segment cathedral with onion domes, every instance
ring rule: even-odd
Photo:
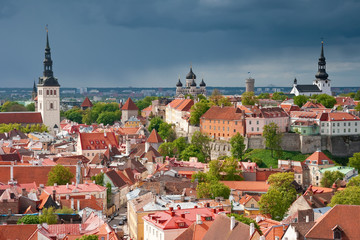
[[[176,85],[176,97],[185,97],[185,95],[191,95],[195,98],[200,94],[206,96],[206,85],[203,79],[202,80],[198,87],[196,83],[196,76],[193,72],[192,68],[190,65],[190,70],[188,74],[186,76],[186,82],[184,87],[181,81],[179,77],[179,79]]]

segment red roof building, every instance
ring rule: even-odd
[[[125,103],[122,107],[121,110],[137,110],[137,111],[139,110],[135,103],[134,103],[130,97],[129,97]]]
[[[147,139],[146,142],[151,143],[163,143],[163,140],[154,128],[151,133]]]
[[[81,108],[84,110],[88,108],[91,108],[93,105],[89,98],[87,97],[86,97],[81,105]]]
[[[104,154],[108,149],[117,148],[119,147],[118,140],[114,133],[115,132],[106,132],[102,133],[79,133],[78,137],[77,148],[77,154],[83,155],[84,156],[91,160],[93,159],[96,154],[100,153]]]
[[[1,112],[0,115],[0,124],[20,123],[20,124],[24,125],[31,124],[29,125],[36,124],[42,124],[43,122],[42,117],[40,112]]]

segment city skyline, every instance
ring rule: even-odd
[[[6,34],[1,38],[2,48],[0,62],[4,69],[0,72],[0,80],[3,86],[14,87],[30,87],[42,74],[43,53],[46,42],[45,26],[49,23],[49,35],[54,67],[54,74],[62,87],[175,87],[179,76],[183,82],[191,64],[197,77],[197,85],[203,77],[208,86],[244,87],[248,72],[256,79],[255,86],[266,86],[271,83],[276,86],[291,87],[295,76],[300,84],[311,84],[317,69],[317,62],[320,55],[321,38],[324,38],[328,73],[334,87],[341,86],[359,86],[358,79],[360,62],[359,27],[354,23],[360,20],[356,13],[360,8],[360,4],[355,2],[338,3],[334,1],[304,1],[295,3],[279,0],[269,3],[265,1],[233,1],[202,0],[196,1],[177,1],[170,3],[159,1],[106,1],[102,2],[92,1],[38,1],[34,4],[23,1],[7,1],[0,3],[0,25]]]

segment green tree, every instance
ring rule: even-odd
[[[202,94],[198,94],[197,97],[198,101],[200,101],[204,99],[204,100],[208,99]]]
[[[77,240],[98,240],[98,236],[96,235],[84,235],[80,238],[75,239]]]
[[[5,102],[2,106],[1,111],[4,112],[15,112],[28,111],[26,107],[16,102],[6,101],[8,102]]]
[[[104,182],[104,173],[100,173],[96,175],[91,177],[91,179],[93,182],[94,180],[96,184],[102,186],[103,186]]]
[[[295,96],[294,99],[294,104],[300,107],[300,108],[308,101],[308,97],[304,95],[297,95],[299,96]]]
[[[209,162],[209,169],[207,173],[208,177],[209,180],[214,179],[215,179],[219,180],[221,176],[220,174],[222,169],[222,162],[218,160],[213,160]]]
[[[225,159],[221,169],[222,171],[225,175],[223,176],[223,180],[228,181],[237,181],[242,180],[242,179],[239,174],[240,174],[240,170],[238,170],[238,162],[235,158],[229,157]]]
[[[172,157],[174,156],[175,148],[173,142],[165,142],[160,145],[158,150],[161,155],[165,157],[167,156]]]
[[[257,220],[254,220],[250,218],[246,217],[243,215],[236,214],[234,213],[230,213],[232,214],[227,214],[228,217],[234,216],[236,220],[245,224],[250,225],[252,223],[254,223],[254,225],[258,232],[262,235],[262,231],[261,231],[260,227],[256,221]]]
[[[355,168],[356,169],[360,172],[360,152],[356,153],[354,153],[352,157],[349,158],[349,164],[350,166]]]
[[[213,199],[217,197],[223,197],[224,199],[228,199],[231,191],[230,188],[225,185],[217,180],[218,181],[213,180],[215,181],[206,182],[202,182],[198,184],[196,189],[198,198],[209,198]]]
[[[98,119],[98,114],[95,112],[88,108],[89,109],[86,109],[83,113],[83,115],[82,122],[88,125],[90,125],[94,123],[96,123],[97,117]]]
[[[106,184],[107,192],[107,204],[109,205],[111,201],[112,195],[112,185],[109,183]]]
[[[281,151],[281,147],[282,135],[280,132],[278,125],[272,122],[269,124],[264,126],[263,131],[263,136],[265,139],[265,144],[267,148],[271,150],[271,155],[273,158],[273,152],[276,151]]]
[[[345,175],[342,173],[338,171],[325,171],[321,180],[321,186],[324,187],[330,188],[337,180],[341,180],[343,179]]]
[[[336,204],[349,205],[360,205],[360,187],[356,186],[348,186],[350,187],[346,187],[344,190],[338,191],[335,194],[332,198],[330,204],[328,205],[332,207],[335,206]]]
[[[211,105],[209,101],[205,99],[202,99],[191,107],[190,116],[190,121],[191,125],[193,125],[197,126],[200,124],[200,120],[201,116],[205,113],[210,109]]]
[[[61,209],[57,209],[55,212],[58,214],[73,214],[74,212],[74,210],[65,206]]]
[[[27,111],[35,111],[35,103],[31,103],[27,105],[26,106]]]
[[[54,185],[54,183],[57,183],[59,185],[65,185],[66,183],[70,183],[74,176],[74,175],[70,170],[68,167],[65,167],[61,165],[55,165],[48,174],[48,178],[47,185],[50,186]]]
[[[258,95],[258,99],[270,99],[270,94],[268,93],[262,93]]]
[[[354,96],[354,100],[360,100],[360,90],[358,90]]]
[[[173,141],[174,151],[176,152],[174,152],[177,157],[179,157],[182,151],[184,151],[187,147],[189,145],[184,137],[180,137],[176,139]]]
[[[353,177],[351,178],[346,186],[348,187],[349,186],[356,186],[360,187],[360,175],[359,175],[355,177]]]
[[[191,144],[192,144],[198,148],[204,156],[205,161],[208,161],[210,158],[211,149],[210,148],[210,139],[207,135],[203,134],[199,131],[195,131],[193,135],[191,140]]]
[[[229,98],[223,96],[219,90],[215,89],[214,89],[211,96],[209,98],[211,105],[224,106],[230,106],[232,105]]]
[[[166,123],[167,122],[162,122],[159,127],[159,131],[158,132],[162,139],[167,141],[170,142],[174,141],[176,138],[176,133],[174,129],[173,128],[172,124]]]
[[[231,149],[231,153],[233,157],[239,159],[239,160],[243,160],[243,158],[245,151],[246,146],[244,142],[244,138],[240,133],[236,133],[230,140]]]
[[[39,224],[39,217],[36,215],[26,215],[22,217],[17,221],[17,224]]]
[[[76,107],[73,108],[65,112],[65,117],[70,120],[74,122],[81,123],[82,123],[83,115],[82,110]]]
[[[160,126],[163,122],[163,121],[160,117],[155,117],[151,119],[148,129],[150,133],[154,128],[158,133],[159,131]]]
[[[57,215],[55,215],[53,206],[49,208],[44,208],[42,211],[41,215],[39,215],[39,223],[56,224],[57,222]]]
[[[337,103],[335,98],[332,96],[325,94],[320,94],[316,96],[316,100],[327,108],[333,108],[336,103]]]
[[[291,204],[296,198],[296,191],[292,184],[294,179],[294,175],[291,171],[290,173],[279,173],[270,175],[269,180],[270,187],[267,193],[261,196],[259,203],[261,213],[266,214],[270,214],[274,220],[278,220],[278,221],[282,220],[284,216]]]
[[[255,96],[254,93],[255,92],[247,92],[243,93],[241,97],[242,99],[242,105],[256,105],[254,104],[258,102],[258,101]]]
[[[274,92],[272,96],[272,99],[275,100],[279,100],[283,101],[288,97],[282,92]]]
[[[117,112],[104,112],[100,113],[96,121],[97,123],[101,123],[105,125],[113,125],[115,121],[119,121],[120,120],[119,115]]]
[[[140,100],[136,102],[135,103],[139,109],[139,111],[140,111],[148,107],[152,104],[152,101],[158,99],[158,97],[150,96],[146,96],[146,97],[141,100]]]
[[[360,103],[358,103],[355,107],[354,109],[357,111],[360,111]]]
[[[199,148],[193,144],[191,144],[187,146],[185,150],[181,152],[180,156],[182,160],[187,161],[189,161],[190,157],[197,157],[199,162],[205,162],[205,157],[203,153],[202,153],[200,148]]]

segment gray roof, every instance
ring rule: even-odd
[[[297,90],[300,92],[321,92],[321,91],[318,87],[317,85],[296,85]]]

